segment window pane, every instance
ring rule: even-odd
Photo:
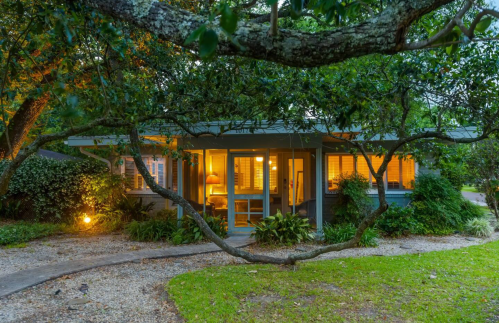
[[[274,156],[270,156],[269,165],[269,188],[270,194],[277,194],[278,192],[278,187],[277,182],[278,172],[277,168],[278,164],[277,159],[277,155],[272,155]]]
[[[377,172],[383,161],[383,159],[384,157],[371,156],[372,165],[373,167],[375,172]],[[377,184],[374,178],[372,178],[372,187],[375,188],[377,187]]]
[[[212,184],[212,193],[226,194],[226,154],[222,155],[212,155],[210,161],[209,167],[210,171],[208,175],[217,175],[219,184]]]
[[[331,191],[337,189],[337,185],[334,184],[335,178],[335,177],[339,175],[340,171],[340,166],[339,168],[340,162],[340,156],[328,155],[327,166],[328,164],[328,172],[327,176],[328,184],[328,190]]]
[[[402,179],[403,189],[414,189],[415,173],[415,163],[413,159],[406,159],[407,160],[402,160]],[[412,157],[408,156],[408,158]]]
[[[235,200],[235,212],[248,212],[248,200],[244,199],[239,199]]]
[[[250,201],[250,212],[262,212],[263,210],[263,200],[261,199],[253,199],[251,200]]]
[[[165,187],[164,182],[164,166],[165,160],[163,157],[162,159],[158,161],[157,167],[158,175],[158,185],[162,187]]]
[[[234,184],[235,194],[263,194],[263,187],[264,157],[262,156],[255,157],[234,157]]]
[[[289,171],[288,174],[289,178],[288,193],[288,205],[293,205],[293,193],[295,197],[294,201],[296,206],[300,204],[304,201],[304,162],[303,158],[295,158],[294,163],[294,182],[293,179],[293,159],[288,159],[288,167]],[[293,184],[296,183],[296,185]]]
[[[245,212],[244,214],[235,214],[235,227],[248,227],[248,216]]]
[[[397,156],[394,156],[390,162],[388,163],[387,172],[387,183],[388,189],[400,189],[400,161]]]
[[[342,156],[341,157],[341,172],[344,174],[348,173],[349,174],[353,173],[355,171],[354,166],[354,157],[350,155],[344,155]]]
[[[125,157],[124,159],[125,171],[124,176],[125,174],[126,184],[126,188],[129,189],[136,189],[135,178],[135,164],[132,157]]]
[[[369,179],[370,171],[366,160],[365,159],[363,155],[357,157],[357,173],[363,175],[368,181]]]

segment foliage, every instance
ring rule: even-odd
[[[484,213],[480,208],[465,200],[459,191],[455,190],[449,180],[438,175],[429,173],[430,174],[419,174],[416,179],[415,189],[411,195],[412,205],[414,209],[414,217],[421,225],[419,233],[425,234],[429,233],[440,234],[445,234],[462,228],[465,223],[472,218],[479,217],[483,217]]]
[[[471,166],[467,161],[470,154],[470,150],[468,145],[460,145],[434,144],[435,149],[433,154],[435,159],[432,168],[440,170],[441,176],[447,178],[455,189],[459,191],[461,190],[470,177],[469,168]]]
[[[112,206],[111,210],[121,212],[123,215],[123,221],[128,222],[134,220],[139,221],[143,221],[148,218],[150,213],[154,207],[155,203],[151,202],[146,204],[143,203],[142,197],[139,198],[131,197],[123,193],[117,202]]]
[[[176,219],[163,220],[161,219],[151,219],[149,220],[140,222],[135,220],[130,223],[126,226],[126,231],[129,235],[132,240],[141,241],[161,241],[171,240],[173,234],[177,229],[177,223]]]
[[[206,238],[204,234],[199,226],[192,217],[188,215],[184,215],[180,221],[180,227],[175,233],[172,241],[174,244],[187,243],[192,243],[201,241]],[[227,234],[227,223],[222,217],[203,214],[202,216],[204,220],[213,232],[221,238],[225,238]]]
[[[464,228],[466,233],[478,237],[490,237],[494,231],[494,229],[491,225],[488,219],[482,218],[481,219],[477,218],[473,218],[473,219],[468,220],[468,222],[466,223]]]
[[[19,244],[25,242],[55,234],[60,231],[61,228],[60,225],[45,223],[35,223],[17,222],[19,223],[5,225],[0,227],[0,246],[3,245]]]
[[[337,192],[337,201],[333,207],[334,219],[336,223],[352,223],[357,224],[369,213],[372,208],[372,199],[367,195],[370,187],[369,182],[362,174],[356,173],[342,173],[337,177],[335,179],[335,183],[338,187]]]
[[[123,190],[122,180],[121,176],[111,175],[104,163],[84,160],[80,161],[64,160],[58,160],[34,156],[27,159],[17,170],[9,184],[9,190],[6,197],[10,204],[21,202],[19,212],[21,217],[47,221],[63,221],[68,222],[75,216],[83,212],[96,213],[112,204],[114,197]],[[0,171],[4,168],[9,161],[1,161],[0,166]]]
[[[187,321],[200,322],[270,322],[274,321],[287,322],[369,322],[488,322],[498,308],[490,303],[497,298],[499,255],[499,241],[481,245],[460,249],[400,256],[347,258],[302,262],[293,270],[286,270],[274,265],[258,265],[254,264],[212,267],[179,275],[170,280],[167,287],[168,294],[175,303],[181,316]],[[368,310],[370,318],[365,318]],[[430,275],[437,276],[433,280]]]
[[[17,219],[19,216],[19,208],[20,210],[21,201],[9,201],[5,199],[4,200],[0,200],[0,217],[2,217],[10,219]]]
[[[350,240],[354,237],[357,230],[354,224],[350,223],[336,225],[332,225],[328,223],[323,228],[324,237],[324,241],[329,244],[341,243]],[[358,245],[364,247],[373,247],[378,246],[377,240],[379,237],[377,230],[373,228],[367,228],[364,232]]]
[[[376,222],[376,227],[384,233],[390,236],[398,237],[406,234],[420,232],[421,230],[420,225],[414,217],[414,209],[411,207],[401,207],[393,203],[381,216]]]
[[[275,215],[264,218],[261,222],[254,224],[255,230],[252,234],[256,239],[256,241],[266,244],[282,244],[291,245],[297,243],[313,240],[315,235],[312,232],[312,227],[307,218],[300,218],[298,214],[294,214],[287,212],[284,216],[279,209]]]
[[[474,186],[478,188],[478,190],[485,193],[486,201],[487,204],[498,220],[499,218],[499,139],[493,138],[476,144],[472,146],[471,153],[469,159],[470,171]]]

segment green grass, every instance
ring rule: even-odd
[[[372,257],[341,259],[301,263],[296,269],[270,265],[249,265],[214,267],[177,276],[171,280],[166,289],[178,307],[180,314],[190,322],[395,322],[498,322],[499,315],[499,241],[483,245],[449,251],[391,257]]]
[[[461,191],[468,192],[479,193],[479,192],[476,188],[472,186],[464,185],[461,190]]]
[[[19,246],[26,242],[36,239],[52,235],[57,233],[61,231],[61,226],[56,224],[40,223],[32,223],[21,222],[13,224],[8,224],[0,227],[0,246],[7,246],[11,247]]]

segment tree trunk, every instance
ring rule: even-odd
[[[17,155],[31,129],[38,118],[43,111],[51,96],[49,91],[45,91],[38,97],[27,97],[8,124],[7,129],[0,137],[0,159],[13,158]],[[46,74],[43,78],[40,84],[38,84],[37,88],[41,87],[45,84],[52,82],[55,78],[50,74]]]

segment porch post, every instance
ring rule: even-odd
[[[266,217],[270,215],[270,189],[269,191],[270,183],[270,163],[269,165],[270,157],[270,149],[266,149],[266,154],[264,166],[264,194],[265,198],[264,211],[264,217]]]
[[[205,162],[206,156],[206,151],[207,150],[203,149],[203,213],[206,214],[206,160]]]
[[[180,158],[178,159],[177,160],[177,185],[178,193],[180,197],[183,197],[183,175],[182,177],[183,172],[182,165],[183,167],[182,159]],[[179,220],[181,219],[183,214],[183,210],[181,206],[177,204],[177,216]]]
[[[295,191],[296,187],[295,174],[295,161],[294,152],[294,148],[292,148],[292,179],[293,187],[292,192],[293,196],[292,198],[293,206],[292,211],[293,209],[293,214],[296,214],[295,207],[295,196],[296,198]]]
[[[322,209],[323,204],[322,203],[324,193],[322,185],[323,178],[322,167],[322,148],[317,148],[316,151],[316,219],[317,233],[322,234],[323,227],[322,218],[323,214]]]

